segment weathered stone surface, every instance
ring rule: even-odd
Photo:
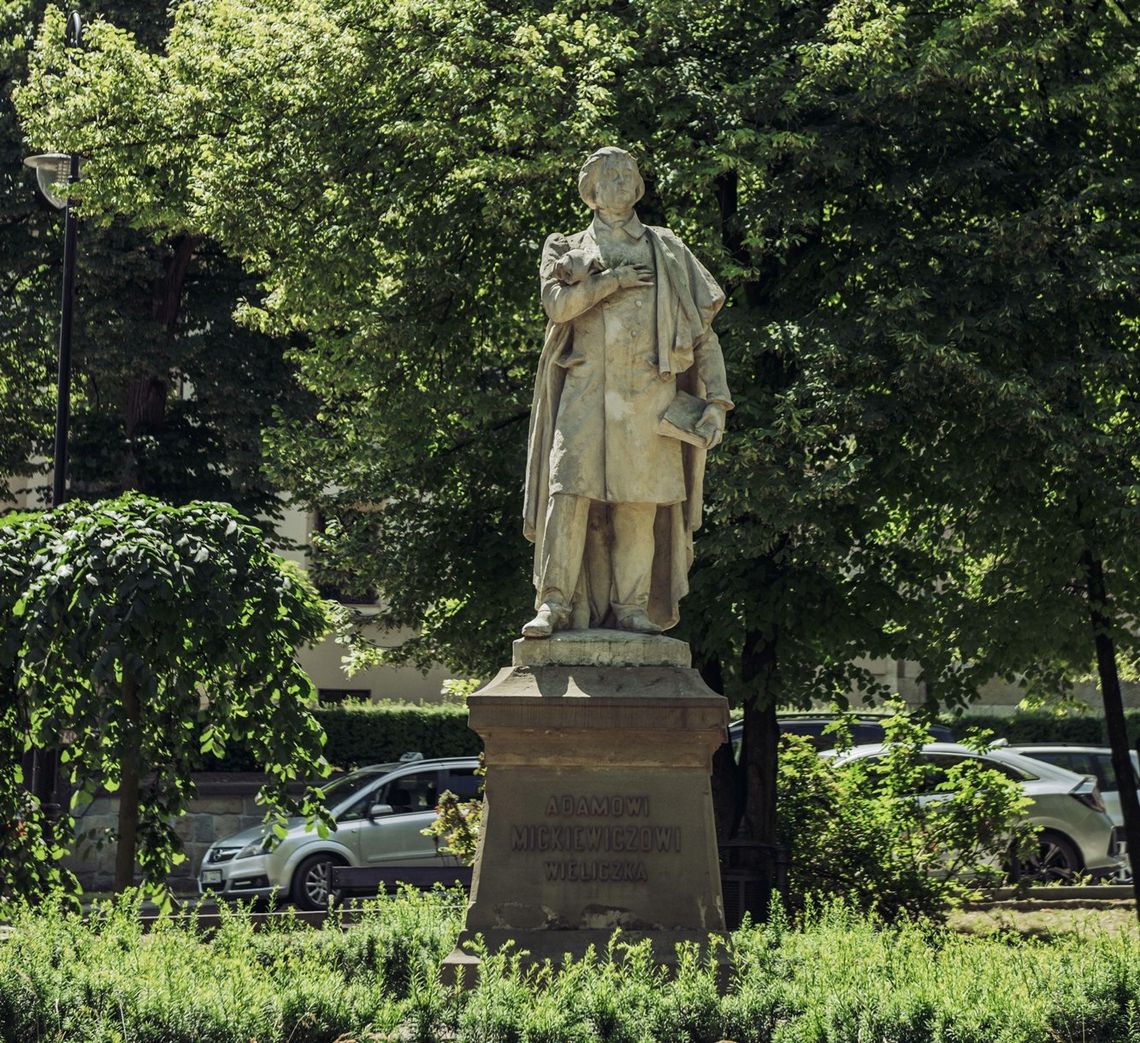
[[[208,844],[215,840],[237,832],[243,828],[241,815],[236,814],[197,814],[187,817],[193,821],[193,839],[198,842]]]
[[[672,666],[686,668],[691,667],[691,653],[686,642],[671,638],[601,629],[559,631],[548,639],[540,640],[521,638],[513,642],[513,666],[518,667],[571,666],[580,665],[603,666]]]
[[[600,627],[653,634],[676,625],[692,559],[692,538],[701,523],[706,452],[722,441],[726,412],[733,407],[718,339],[711,326],[726,297],[707,270],[670,230],[643,225],[634,209],[645,187],[632,154],[608,146],[589,156],[577,180],[581,197],[595,215],[587,228],[568,235],[554,233],[545,240],[539,271],[542,303],[549,319],[532,404],[524,503],[524,535],[534,543],[535,617],[522,628],[526,637],[545,640],[555,631]]]
[[[711,756],[726,737],[728,703],[705,686],[694,669],[676,665],[613,666],[515,665],[469,699],[471,727],[484,739],[487,767],[483,829],[461,946],[448,960],[449,974],[471,964],[461,947],[474,933],[515,940],[523,950],[579,953],[617,928],[655,938],[655,946],[671,953],[672,940],[704,938],[725,928],[710,787]],[[624,635],[613,634],[614,654],[620,660]],[[679,642],[653,637],[643,644],[666,642],[667,656]],[[593,637],[578,645],[583,648],[603,639]],[[558,647],[555,641],[530,643]]]

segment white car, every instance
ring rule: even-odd
[[[973,758],[1017,781],[1032,802],[1027,819],[1041,830],[1038,855],[1034,864],[1023,867],[1025,875],[1041,882],[1056,881],[1067,882],[1082,874],[1100,878],[1115,875],[1121,867],[1119,833],[1106,811],[1094,777],[1083,775],[998,747],[981,754],[967,747],[952,743],[929,743],[922,747],[922,756],[929,764],[928,785],[931,793],[942,778],[940,771],[964,759]],[[855,746],[840,754],[825,750],[821,755],[839,765],[863,758],[881,757],[887,748],[882,744]]]
[[[275,844],[268,826],[259,825],[215,841],[205,853],[198,875],[199,891],[224,899],[290,898],[302,910],[327,908],[332,866],[441,866],[458,864],[455,858],[439,854],[435,840],[421,832],[435,820],[438,795],[448,789],[462,799],[472,799],[480,790],[477,757],[431,760],[418,759],[361,768],[324,785],[325,803],[337,826],[323,839],[300,818],[288,820],[286,836]]]
[[[1120,802],[1120,794],[1112,762],[1111,750],[1105,747],[1063,744],[1004,744],[1003,748],[1015,753],[1081,774],[1095,776],[1108,815],[1119,830],[1124,825]],[[1140,758],[1136,751],[1130,751],[1133,773],[1132,785],[1140,789]],[[1130,866],[1125,865],[1117,876],[1117,881],[1125,883],[1132,881]]]

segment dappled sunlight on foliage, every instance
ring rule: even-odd
[[[137,821],[120,820],[119,833],[130,827],[143,882],[160,892],[171,865],[183,858],[173,824],[195,790],[191,774],[206,759],[223,756],[227,743],[239,741],[269,778],[261,795],[273,812],[317,813],[319,806],[310,792],[298,800],[287,789],[295,778],[312,779],[324,775],[323,732],[308,708],[316,692],[294,657],[297,647],[320,639],[328,625],[324,604],[298,568],[269,551],[259,529],[226,504],[198,502],[179,509],[135,493],[95,503],[72,502],[51,512],[17,517],[0,526],[0,672],[12,701],[8,713],[26,727],[3,732],[21,745],[61,746],[62,769],[74,789],[72,809],[86,806],[100,788],[118,793],[121,809],[137,801]],[[9,822],[20,819],[13,792],[0,817]]]

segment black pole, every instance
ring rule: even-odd
[[[63,276],[61,299],[61,316],[58,357],[57,403],[53,465],[53,482],[52,507],[58,507],[67,500],[66,475],[68,463],[68,435],[70,404],[71,356],[77,240],[77,217],[69,194],[65,209]],[[79,180],[79,155],[71,154],[68,182],[69,189]]]
[[[70,157],[68,184],[69,194],[65,209],[64,249],[61,300],[61,315],[58,350],[57,400],[53,463],[52,508],[59,507],[67,498],[68,441],[70,406],[71,358],[77,242],[77,216],[71,202],[70,189],[79,178],[79,156],[73,153]],[[58,795],[58,750],[51,748],[37,748],[33,751],[32,770],[32,791],[49,822],[57,820],[60,810]]]
[[[69,190],[65,208],[64,249],[61,300],[61,315],[58,352],[57,403],[53,461],[52,508],[59,507],[67,498],[68,441],[70,412],[71,356],[77,250],[77,215],[72,204],[71,190],[79,179],[80,156],[71,152],[69,162],[68,185]],[[61,812],[58,793],[59,751],[54,748],[34,748],[32,757],[31,790],[47,819],[51,831]],[[67,43],[69,47],[80,47],[82,40],[82,17],[76,12],[70,15],[67,25]]]

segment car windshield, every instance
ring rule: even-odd
[[[326,808],[331,809],[361,792],[391,770],[389,765],[366,768],[348,774],[322,785],[324,796],[323,803]]]

